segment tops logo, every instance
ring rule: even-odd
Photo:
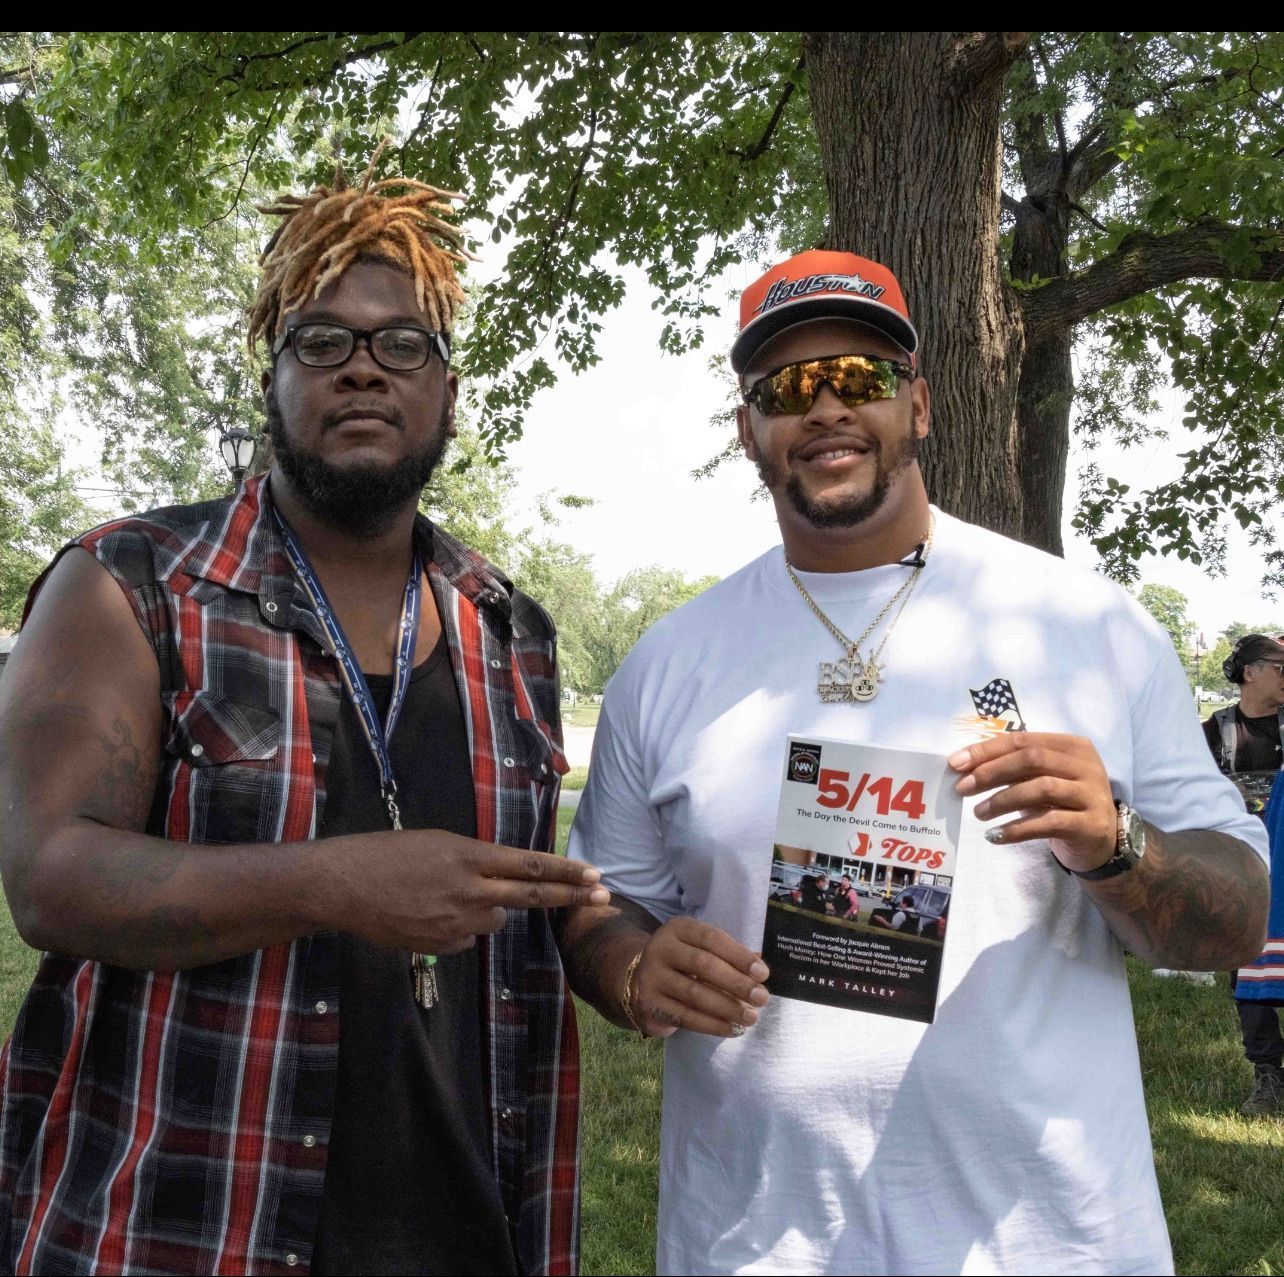
[[[783,278],[774,282],[757,310],[760,315],[781,304],[812,294],[835,292],[852,293],[876,300],[886,291],[884,287],[863,279],[859,274],[845,275],[829,273],[808,276],[794,281]]]
[[[818,745],[795,742],[791,742],[788,762],[787,779],[794,782],[815,785],[818,781],[819,769],[822,747]]]

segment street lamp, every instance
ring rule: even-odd
[[[219,448],[222,458],[233,477],[235,484],[239,486],[253,463],[257,446],[257,441],[254,435],[244,427],[234,426],[220,432]]]

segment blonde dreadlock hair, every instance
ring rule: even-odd
[[[261,337],[271,346],[280,337],[289,315],[317,296],[359,258],[375,258],[413,275],[418,305],[431,329],[449,335],[457,309],[466,297],[456,275],[456,265],[469,259],[460,231],[441,217],[453,213],[450,202],[463,196],[407,177],[373,181],[375,168],[388,140],[379,145],[359,185],[349,187],[341,163],[336,168],[333,187],[319,186],[307,195],[284,194],[258,211],[282,219],[260,256],[261,280],[249,314],[248,339],[252,352]]]

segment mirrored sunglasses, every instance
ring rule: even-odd
[[[753,405],[763,416],[800,415],[808,412],[821,388],[828,385],[845,407],[852,407],[875,401],[896,398],[901,380],[912,381],[916,374],[910,364],[864,355],[843,355],[801,361],[783,366],[755,381],[744,393],[745,402]]]

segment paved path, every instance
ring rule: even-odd
[[[566,725],[563,729],[565,752],[568,761],[572,767],[583,767],[588,765],[590,761],[595,727],[587,727]]]
[[[571,767],[587,767],[590,761],[595,727],[589,727],[566,725],[563,730],[565,755]],[[564,812],[573,813],[578,807],[582,791],[562,789],[560,799],[560,809]]]

